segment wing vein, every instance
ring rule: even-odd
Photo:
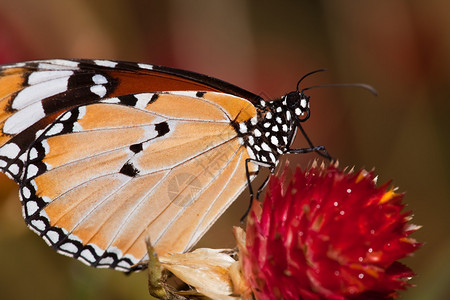
[[[168,209],[170,205],[172,205],[174,200],[173,200],[168,204],[167,204],[165,208],[150,222],[148,223],[140,233],[140,234],[136,236],[135,240],[131,243],[129,247],[125,252],[129,250],[136,242],[143,232],[145,232],[152,223]],[[165,230],[161,232],[159,236],[156,239],[152,240],[152,244],[155,246],[162,236],[163,236],[170,226],[175,220],[173,220],[166,228]],[[219,175],[226,167],[234,157],[236,155],[236,151],[231,159],[227,161],[224,167],[217,171]],[[204,190],[208,187],[214,182],[213,177],[208,184],[201,189]],[[143,198],[139,204],[140,205],[148,198]],[[169,173],[171,173],[176,167],[173,167]],[[177,167],[179,166],[186,162],[185,160],[185,162],[178,164]],[[206,152],[212,151],[214,149],[210,149]],[[207,152],[202,153],[198,155],[202,155],[206,153]],[[198,200],[198,196],[197,198],[192,201]],[[206,170],[201,171],[206,173]],[[182,213],[178,213],[179,216]],[[126,220],[127,223],[130,220]],[[183,207],[183,213],[184,211],[185,207],[184,209]],[[227,142],[231,141],[231,139],[228,141]],[[217,174],[216,177],[218,176]]]
[[[236,173],[237,170],[240,164],[240,162],[242,158],[243,152],[241,152],[239,159],[235,166],[233,171],[228,178],[226,184],[224,184],[222,188],[216,195],[216,196],[213,201],[211,201],[210,205],[207,210],[202,216],[202,217],[198,223],[196,228],[193,233],[197,233],[198,229],[202,223],[208,215],[211,209],[216,202],[217,200],[220,196],[225,190],[229,183]],[[196,241],[193,241],[194,237],[195,237],[199,236],[195,234],[191,235],[190,239],[187,245],[191,245],[191,244]],[[243,185],[245,187],[246,183],[244,180],[242,187]],[[205,228],[204,232],[208,230],[210,228]],[[242,146],[238,148],[240,151]],[[242,190],[241,186],[240,190]],[[235,154],[233,157],[236,156]]]

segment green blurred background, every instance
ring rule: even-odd
[[[351,1],[277,1],[253,1],[231,0],[224,1],[196,0],[159,1],[149,0],[81,0],[71,1],[49,0],[0,0],[0,64],[34,59],[53,58],[104,58],[145,62],[192,70],[217,77],[269,98],[275,98],[293,90],[299,77],[312,70],[325,67],[330,71],[314,75],[303,82],[304,86],[327,83],[364,82],[372,85],[380,92],[377,98],[359,88],[326,88],[307,91],[311,97],[312,116],[305,127],[315,144],[325,145],[333,156],[339,158],[341,166],[375,169],[381,184],[393,178],[393,184],[406,193],[405,201],[414,213],[414,223],[424,227],[413,236],[426,244],[412,257],[404,260],[418,275],[411,282],[418,286],[402,293],[402,299],[450,299],[450,223],[449,218],[450,138],[450,2],[438,0],[421,1],[389,0]],[[145,273],[127,276],[115,271],[94,269],[57,254],[24,225],[16,184],[3,175],[0,179],[0,299],[148,299]],[[202,247],[233,247],[231,224],[237,224],[248,203],[248,195],[244,193],[201,242]],[[288,156],[292,165],[306,165],[315,155]],[[299,137],[294,145],[301,147],[305,142]]]

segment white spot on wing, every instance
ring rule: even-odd
[[[196,98],[200,98],[198,97],[197,96],[197,91],[172,91],[168,92],[168,94],[176,95],[180,95]]]
[[[11,159],[16,158],[20,152],[20,148],[17,144],[13,143],[9,143],[0,148],[0,156],[4,156]]]
[[[45,117],[45,114],[41,103],[38,102],[18,111],[14,114],[9,117],[4,123],[3,132],[7,134],[16,134],[21,132],[41,119]]]
[[[28,84],[30,85],[34,85],[42,82],[51,81],[59,78],[66,77],[73,75],[74,71],[65,70],[67,71],[39,71],[31,73],[28,78]]]
[[[94,60],[93,62],[99,66],[108,67],[112,68],[116,67],[117,63],[118,62],[115,62],[107,60]]]
[[[45,223],[41,220],[32,220],[31,223],[31,225],[41,232],[45,230],[46,228]]]
[[[17,94],[12,103],[12,108],[19,110],[34,103],[41,101],[44,99],[55,95],[67,91],[68,81],[69,77],[64,77],[30,86],[25,88]]]
[[[83,131],[83,129],[81,125],[77,122],[75,122],[72,127],[72,132],[79,132]]]
[[[101,98],[105,96],[107,92],[106,88],[102,85],[95,85],[90,88],[90,90],[91,92],[97,95]]]
[[[39,129],[41,130],[37,130],[35,136],[36,141],[42,134],[45,130],[46,129]]]
[[[29,188],[25,186],[22,189],[22,194],[25,199],[29,199],[31,195],[31,192]]]
[[[63,124],[61,123],[56,123],[46,132],[46,136],[53,136],[58,134],[62,132],[64,128]]]
[[[82,106],[78,108],[78,119],[82,119],[85,116],[86,112],[86,106]]]
[[[59,236],[58,232],[51,230],[50,230],[45,234],[47,235],[45,235],[52,244],[56,244],[59,240]]]
[[[247,127],[245,123],[239,123],[239,131],[242,133],[247,133]]]
[[[106,258],[102,258],[99,262],[99,265],[107,265],[111,265],[114,261],[112,257],[104,257]],[[100,267],[102,266],[98,266]]]
[[[30,164],[27,169],[26,179],[27,178],[31,178],[35,176],[38,172],[39,169],[38,169],[36,165],[32,164]]]
[[[19,166],[16,164],[12,164],[8,169],[8,171],[12,173],[14,175],[18,175],[20,170],[19,171]]]
[[[65,113],[64,113],[62,117],[61,116],[60,121],[65,121],[69,119],[72,115],[73,114],[69,111]]]
[[[113,98],[108,98],[101,100],[102,103],[106,103],[117,104],[121,102],[119,98],[115,97],[111,97]]]
[[[78,252],[78,248],[72,243],[68,242],[69,243],[65,243],[58,247],[62,250],[73,254],[74,254]]]
[[[41,145],[44,149],[45,154],[48,154],[49,152],[49,146],[47,141],[45,140],[44,139],[41,143]]]
[[[36,201],[29,201],[25,203],[26,207],[26,211],[28,216],[30,216],[34,214],[39,208]]]
[[[96,260],[94,256],[93,255],[90,250],[86,249],[84,249],[80,254],[80,259],[84,259],[86,262],[90,263],[94,263]]]
[[[30,149],[29,152],[29,159],[33,160],[37,158],[38,156],[38,152],[35,147],[34,147]]]
[[[92,81],[96,84],[100,85],[101,84],[105,84],[109,82],[107,80],[103,75],[97,74],[92,77]]]
[[[78,69],[79,62],[75,61],[58,59],[54,59],[52,60],[44,60],[39,62],[38,68],[43,69],[51,70],[72,69]]]
[[[152,70],[153,68],[153,66],[148,64],[138,63],[138,67],[143,68],[141,69],[145,69]]]
[[[62,132],[64,128],[64,125],[60,123],[56,123],[44,134],[47,136],[51,136],[56,135]]]
[[[117,266],[125,268],[128,268],[126,269],[130,268],[129,262],[128,264],[126,261],[122,260],[117,264]]]
[[[137,100],[137,102],[135,106],[137,108],[143,109],[147,106],[151,99],[154,94],[152,93],[143,93],[139,94],[136,94],[134,95]]]

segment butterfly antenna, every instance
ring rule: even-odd
[[[302,89],[300,93],[302,93],[307,90],[314,89],[312,88],[327,87],[360,87],[365,89],[372,93],[374,96],[378,96],[378,93],[375,88],[367,84],[359,83],[348,83],[350,84],[342,83],[337,83],[335,84],[330,84],[318,85],[309,87]],[[298,84],[297,86],[297,92],[298,90]]]
[[[327,69],[325,68],[321,68],[323,69],[319,69],[308,73],[302,77],[300,79],[297,83],[297,87],[296,90],[298,93],[299,86],[302,81],[303,80],[307,77],[311,75],[316,73],[326,71]],[[304,90],[303,88],[302,92]]]

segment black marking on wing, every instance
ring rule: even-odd
[[[120,96],[118,97],[122,104],[129,106],[133,106],[134,107],[137,103],[138,99],[136,98],[134,94],[130,94],[128,95]]]
[[[128,162],[122,166],[122,167],[119,172],[120,173],[130,177],[136,177],[140,172],[132,163]]]
[[[148,104],[150,104],[154,102],[159,98],[159,94],[155,93],[151,98],[151,99]]]
[[[142,151],[143,150],[143,146],[142,143],[137,143],[139,144],[134,144],[130,146],[130,150],[136,154]]]
[[[42,101],[43,108],[46,115],[51,115],[58,112],[72,108],[76,106],[97,102],[101,99],[107,98],[116,88],[118,84],[118,80],[106,74],[107,73],[87,72],[84,70],[80,71],[77,71],[69,78],[67,91],[47,98]],[[106,88],[106,93],[103,97],[91,92],[91,86],[97,85],[92,81],[93,75],[102,75],[107,79],[107,83],[101,85]]]
[[[170,129],[167,122],[162,122],[155,125],[155,129],[158,133],[158,137],[163,136],[169,132],[170,130]]]

